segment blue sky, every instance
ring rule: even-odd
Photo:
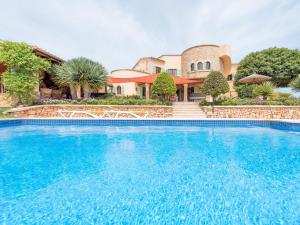
[[[230,44],[232,51],[233,61],[237,62],[250,52],[273,46],[295,48],[300,48],[300,1],[294,0],[202,0],[195,1],[191,0],[99,0],[31,0],[21,1],[13,0],[7,1],[1,0],[0,22],[1,26],[0,39],[19,41],[24,41],[40,47],[65,59],[84,56],[100,62],[109,70],[123,68],[130,68],[142,56],[158,56],[162,54],[179,54],[186,48],[199,44]]]

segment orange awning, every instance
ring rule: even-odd
[[[127,83],[131,82],[142,83],[146,83],[151,84],[156,80],[157,76],[158,75],[149,75],[147,76],[138,77],[124,78],[119,78],[109,77],[108,80],[109,83]],[[179,77],[175,76],[172,76],[173,79],[176,85],[189,84],[203,83],[199,80],[192,80]]]

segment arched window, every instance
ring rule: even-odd
[[[197,66],[197,70],[203,70],[203,63],[202,62],[198,62]]]
[[[190,67],[191,71],[194,71],[195,69],[195,64],[193,62]]]
[[[210,70],[211,68],[211,64],[208,60],[206,63],[206,70]]]
[[[228,81],[232,81],[233,79],[233,75],[231,74],[229,74],[227,78]]]
[[[121,86],[117,86],[117,95],[121,95],[122,89],[121,91]]]

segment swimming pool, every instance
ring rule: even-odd
[[[255,121],[152,121],[108,120],[104,121],[88,120],[12,120],[0,122],[0,224],[187,224],[300,224],[300,125],[281,122]]]

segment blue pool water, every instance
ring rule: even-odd
[[[224,124],[152,124],[108,123],[103,126],[88,124],[58,125],[31,123],[25,124],[0,125],[0,224],[300,224],[300,128],[279,125],[241,124],[230,123]]]

